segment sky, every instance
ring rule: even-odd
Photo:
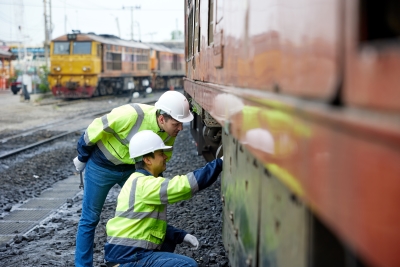
[[[133,32],[135,40],[140,40],[144,42],[159,42],[171,39],[171,32],[177,30],[184,32],[184,0],[47,0],[47,2],[51,1],[51,18],[53,29],[51,36],[51,40],[66,33],[70,33],[74,30],[80,30],[82,33],[93,32],[97,34],[110,34],[118,36],[123,39],[131,40],[131,7],[133,7],[133,19],[134,23]],[[44,7],[43,0],[0,0],[0,40],[8,42],[11,41],[23,41],[27,45],[36,46],[41,46],[45,39]],[[46,13],[50,16],[49,7]]]

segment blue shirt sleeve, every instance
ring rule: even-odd
[[[187,233],[186,231],[176,228],[170,225],[167,225],[166,235],[165,239],[175,244],[180,244],[184,241],[183,240]]]
[[[87,162],[88,161],[91,154],[95,147],[94,145],[90,146],[86,145],[84,138],[85,132],[84,132],[78,141],[77,145],[78,157],[79,161],[83,162]]]
[[[199,190],[205,189],[206,188],[213,184],[217,179],[222,170],[223,162],[224,161],[219,158],[218,158],[206,164],[205,166],[194,171],[193,172],[198,184]]]

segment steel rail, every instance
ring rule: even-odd
[[[21,152],[28,149],[39,146],[43,144],[47,143],[73,133],[77,131],[84,130],[81,128],[78,128],[53,136],[47,139],[30,144],[17,149],[16,149],[0,154],[0,159],[3,159]],[[71,124],[73,121],[77,121],[83,119],[82,118],[67,121],[67,122],[63,121],[59,121],[52,123],[47,124],[32,128],[22,133],[18,134],[14,136],[4,138],[4,139],[0,140],[0,143],[3,143],[13,138],[21,136],[27,136],[27,132],[32,134],[40,129],[45,129],[50,126],[59,125]],[[84,118],[103,115],[109,113],[114,107],[110,107],[99,111],[85,115]],[[155,103],[157,99],[152,98],[144,99],[143,101],[137,103],[150,104]]]

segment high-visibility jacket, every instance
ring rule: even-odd
[[[105,260],[112,262],[123,263],[134,261],[136,253],[151,250],[156,250],[160,249],[167,234],[167,204],[171,204],[180,201],[189,199],[197,192],[209,186],[216,181],[222,169],[223,162],[220,158],[208,163],[202,168],[196,170],[185,175],[176,176],[171,179],[167,179],[162,177],[154,177],[144,170],[138,170],[130,176],[122,188],[118,197],[115,217],[109,220],[106,227],[107,233],[107,242],[105,246]],[[178,236],[176,243],[182,243],[184,236]]]
[[[134,103],[125,105],[115,108],[109,113],[99,118],[96,118],[88,127],[78,142],[77,148],[78,152],[78,159],[82,162],[87,162],[90,157],[97,164],[101,166],[111,168],[121,166],[128,164],[135,164],[134,160],[129,157],[129,142],[133,135],[142,130],[151,130],[160,136],[166,145],[171,146],[174,144],[175,138],[170,136],[165,132],[161,131],[157,123],[156,114],[157,108],[151,105],[139,104]],[[165,152],[169,160],[172,154],[172,151]]]

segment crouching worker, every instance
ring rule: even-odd
[[[106,227],[107,231],[107,242],[105,246],[105,258],[109,267],[118,262],[120,267],[147,266],[197,266],[196,261],[188,257],[173,253],[176,245],[184,242],[196,248],[199,244],[197,238],[167,224],[167,204],[189,199],[197,192],[213,184],[222,170],[223,159],[217,159],[208,163],[204,167],[184,175],[180,175],[167,179],[159,176],[166,168],[166,156],[163,151],[173,148],[165,145],[159,136],[151,131],[145,130],[134,135],[130,141],[129,147],[130,157],[135,160],[136,172],[131,175],[122,188],[118,198],[115,217],[109,220]]]

